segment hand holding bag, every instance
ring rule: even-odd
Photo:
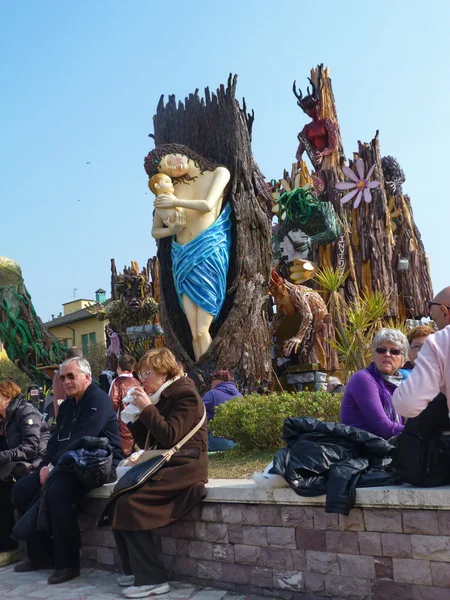
[[[141,456],[145,455],[145,453],[153,453],[153,456],[147,454],[147,460],[140,462],[126,472],[119,480],[115,486],[113,491],[112,498],[115,499],[125,493],[133,491],[137,489],[150,479],[162,468],[168,464],[174,454],[199,430],[205,421],[206,417],[206,409],[204,409],[203,416],[197,425],[177,444],[170,449],[146,450]]]

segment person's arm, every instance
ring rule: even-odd
[[[414,369],[407,379],[400,384],[393,396],[394,407],[398,413],[405,417],[417,417],[438,394],[442,388],[446,387],[446,367],[450,358],[449,350],[450,342],[450,327],[446,328],[427,338],[421,350],[416,359]]]
[[[366,371],[360,371],[353,376],[346,388],[346,392],[351,394],[370,430],[374,434],[380,437],[387,439],[400,433],[403,429],[403,424],[396,422],[390,420],[384,410],[380,397],[378,387],[375,380]]]
[[[226,167],[217,167],[214,171],[214,176],[211,184],[205,199],[189,200],[181,199],[177,198],[174,200],[167,195],[162,195],[155,200],[154,204],[156,208],[185,208],[198,211],[204,213],[210,212],[217,204],[222,197],[224,191],[230,179],[231,175],[229,171]]]
[[[134,440],[139,447],[139,448],[144,449],[147,438],[148,428],[138,419],[134,423],[128,422],[127,426],[132,435]],[[152,446],[152,442],[150,439],[150,443]]]
[[[199,421],[199,410],[196,409],[199,405],[199,399],[195,390],[189,386],[184,386],[182,397],[178,400],[174,404],[170,413],[167,417],[163,417],[159,412],[156,406],[152,405],[146,406],[140,414],[139,419],[150,431],[153,438],[164,448],[170,448],[182,439]]]
[[[118,384],[117,379],[111,384],[109,395],[111,400],[113,408],[116,413],[119,411],[121,405],[122,397],[121,387],[119,383]]]
[[[202,400],[205,406],[206,410],[207,420],[208,422],[214,418],[215,408],[214,395],[213,390],[209,390],[202,398]]]
[[[17,461],[22,460],[28,462],[32,461],[39,457],[40,449],[41,425],[42,418],[30,406],[23,410],[20,417],[21,442],[17,447],[6,450],[0,452],[0,465],[5,464],[11,461]]]

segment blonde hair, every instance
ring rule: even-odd
[[[155,184],[160,184],[162,179],[165,177],[169,177],[170,178],[167,174],[163,173],[157,173],[150,178],[148,184],[149,189],[151,190],[153,194],[158,195],[158,189],[157,189]]]
[[[7,398],[11,400],[21,393],[21,389],[16,383],[11,380],[4,380],[0,382],[0,393]]]
[[[407,339],[411,345],[413,340],[419,337],[426,337],[435,333],[433,329],[428,326],[423,325],[419,325],[407,333]]]
[[[137,366],[138,373],[147,370],[155,370],[158,374],[166,376],[169,380],[177,376],[183,376],[183,371],[172,352],[166,348],[159,349],[153,349],[148,351],[143,355]]]

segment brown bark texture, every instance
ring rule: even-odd
[[[380,150],[378,130],[373,140],[369,143],[358,142],[358,149],[349,165],[352,169],[357,156],[363,159],[366,174],[371,166],[376,165],[372,177],[380,182],[380,186],[372,191],[372,201],[366,204],[364,200],[356,210],[352,208],[353,200],[342,206],[340,202],[343,194],[335,189],[335,183],[346,180],[341,168],[345,160],[340,133],[337,150],[316,173],[326,187],[321,198],[333,204],[342,226],[342,237],[324,248],[315,244],[310,258],[321,266],[330,265],[336,268],[344,255],[344,271],[350,271],[343,290],[346,301],[351,303],[357,294],[366,291],[381,291],[392,300],[387,316],[405,318],[419,318],[428,314],[426,302],[433,295],[428,262],[418,229],[414,221],[409,197],[402,194],[401,188],[393,193],[384,180]],[[311,78],[320,92],[321,102],[321,117],[338,121],[331,80],[326,69],[321,65],[311,70]],[[396,231],[393,232],[390,210],[400,209],[400,214],[396,219]],[[405,272],[398,269],[399,258],[408,258],[409,267]]]
[[[187,320],[178,302],[172,277],[171,238],[158,240],[158,255],[160,270],[160,313],[167,344],[201,388],[207,382],[212,371],[220,369],[231,370],[243,389],[250,389],[256,382],[271,380],[270,343],[268,321],[268,285],[272,263],[270,192],[251,152],[251,138],[254,115],[247,113],[244,99],[242,109],[235,97],[237,78],[230,75],[226,86],[222,84],[215,94],[206,87],[204,99],[199,97],[198,90],[177,104],[174,95],[165,103],[162,96],[153,120],[155,145],[174,143],[185,145],[212,162],[225,165],[232,174],[224,202],[230,202],[232,209],[232,244],[227,284],[227,298],[217,321],[211,326],[212,344],[206,353],[195,363],[192,347],[191,334]]]

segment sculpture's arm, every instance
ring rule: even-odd
[[[223,195],[224,190],[230,179],[231,174],[227,168],[223,167],[217,167],[214,172],[214,176],[211,184],[205,199],[192,200],[180,199],[173,200],[167,198],[163,195],[159,198],[156,199],[154,205],[158,208],[175,208],[173,207],[185,208],[198,211],[204,213],[210,212],[220,201]]]
[[[174,236],[185,227],[186,223],[186,218],[184,214],[180,213],[176,213],[174,222],[168,221],[168,226],[164,227],[163,221],[160,215],[155,210],[153,224],[151,234],[155,239],[160,239],[165,237]]]
[[[301,133],[298,134],[299,145],[296,154],[296,159],[299,163],[302,158],[302,156],[306,149],[306,147],[302,139],[302,135],[304,132],[304,128]]]
[[[294,303],[296,312],[302,319],[299,329],[296,335],[285,342],[284,348],[286,355],[290,354],[297,351],[305,336],[305,335],[313,320],[313,315],[305,293],[298,287],[295,291]]]
[[[338,143],[338,126],[337,122],[336,122],[331,119],[327,118],[325,121],[325,128],[327,132],[328,136],[328,146],[320,153],[324,156],[329,155],[336,151]]]

